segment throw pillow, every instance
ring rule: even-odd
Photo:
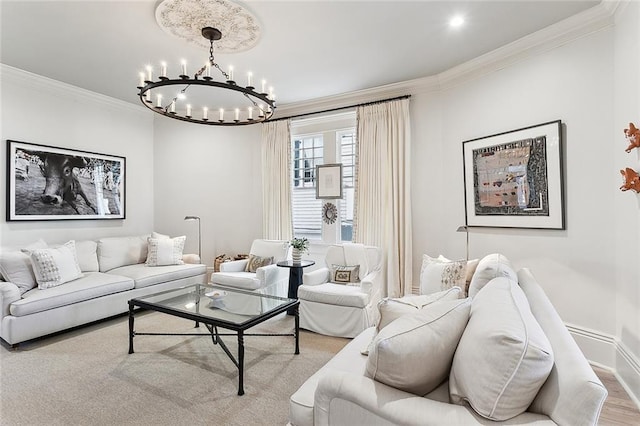
[[[39,289],[45,289],[57,286],[76,279],[82,276],[76,253],[75,245],[75,241],[72,240],[58,247],[42,249],[38,249],[30,251],[30,259]]]
[[[479,262],[468,289],[468,293],[469,297],[475,297],[480,290],[489,282],[495,278],[500,277],[505,277],[517,282],[517,275],[507,258],[501,254],[495,253],[486,256]]]
[[[466,267],[466,274],[465,278],[466,286],[463,291],[465,298],[468,294],[468,290],[470,283],[478,265],[480,259],[473,259],[467,260]],[[447,258],[440,254],[437,259],[446,262],[451,262],[451,260]]]
[[[332,264],[331,268],[331,272],[330,281],[333,283],[340,284],[359,283],[360,281],[359,273],[360,267],[359,265],[352,266],[348,266]]]
[[[470,299],[459,299],[433,303],[413,314],[402,316],[381,330],[374,340],[366,365],[366,375],[375,380],[404,391],[423,396],[437,387],[447,378],[458,342],[468,322],[470,309]]]
[[[526,296],[515,281],[503,277],[492,279],[472,300],[470,319],[455,352],[449,380],[450,399],[453,403],[460,404],[467,402],[480,415],[491,420],[501,421],[509,419],[526,411],[545,382],[553,366],[554,359],[551,346],[545,334],[531,312]]]
[[[97,254],[97,242],[89,240],[84,241],[75,241],[75,247],[79,265],[82,272],[98,272],[99,268]]]
[[[148,253],[146,262],[147,266],[156,266],[179,265],[184,263],[182,259],[183,252],[186,236],[179,236],[181,237],[169,238],[148,238]]]
[[[257,269],[261,267],[267,266],[273,264],[274,258],[272,257],[263,257],[250,254],[249,259],[245,267],[246,272],[256,273]]]
[[[465,288],[466,270],[466,260],[450,261],[445,261],[433,258],[425,254],[423,260],[420,276],[420,294],[429,294],[438,292],[456,286],[461,288]]]
[[[28,251],[36,249],[46,248],[47,244],[42,240],[38,241],[27,246],[21,251],[17,249],[13,250],[5,249],[0,252],[0,273],[5,281],[11,282],[17,286],[22,295],[27,291],[32,289],[37,286],[36,280],[29,256]]]
[[[148,256],[148,235],[131,237],[111,237],[98,240],[98,257],[100,272],[105,272],[118,267],[136,264],[144,263]]]
[[[428,295],[421,295],[405,296],[401,298],[384,298],[378,303],[378,307],[380,314],[380,319],[377,325],[378,332],[396,319],[408,314],[416,313],[419,310],[424,308],[433,303],[443,300],[455,300],[460,298],[461,290],[459,287],[452,287],[452,288]]]

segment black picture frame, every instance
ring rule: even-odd
[[[11,140],[7,140],[6,197],[6,221],[36,221],[92,219],[126,219],[126,157]]]
[[[503,227],[512,228],[565,229],[563,160],[562,151],[562,120],[548,122],[463,142],[463,160],[466,225],[472,227]]]

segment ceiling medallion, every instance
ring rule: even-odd
[[[219,30],[224,35],[216,44],[216,53],[231,53],[244,51],[253,48],[259,41],[261,30],[256,17],[245,8],[228,0],[164,0],[156,7],[156,20],[160,27],[169,34],[205,48],[210,46],[207,40],[203,40],[201,33],[202,28],[213,27]]]

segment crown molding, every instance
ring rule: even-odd
[[[31,88],[35,88],[39,91],[66,98],[79,98],[121,111],[126,111],[130,113],[139,113],[141,117],[152,117],[144,107],[94,92],[53,79],[36,74],[4,64],[0,64],[0,77],[3,84],[7,81],[27,87]]]
[[[613,25],[613,17],[619,1],[604,1],[593,7],[542,29],[492,51],[438,74],[441,89],[448,88],[478,77],[498,70],[535,55],[552,50],[567,43],[609,27]]]
[[[614,25],[614,16],[621,2],[620,0],[603,0],[598,5],[480,56],[435,75],[332,96],[325,97],[303,102],[286,104],[278,106],[275,118],[299,114],[305,114],[332,108],[339,108],[361,103],[410,94],[417,94],[435,92],[455,86],[506,67],[535,55],[552,50],[567,43]]]

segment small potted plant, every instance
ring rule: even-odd
[[[309,246],[309,242],[307,238],[303,237],[304,238],[298,238],[294,237],[290,242],[290,246],[293,248],[292,253],[292,258],[294,263],[301,263],[301,257],[303,253],[308,253]]]

